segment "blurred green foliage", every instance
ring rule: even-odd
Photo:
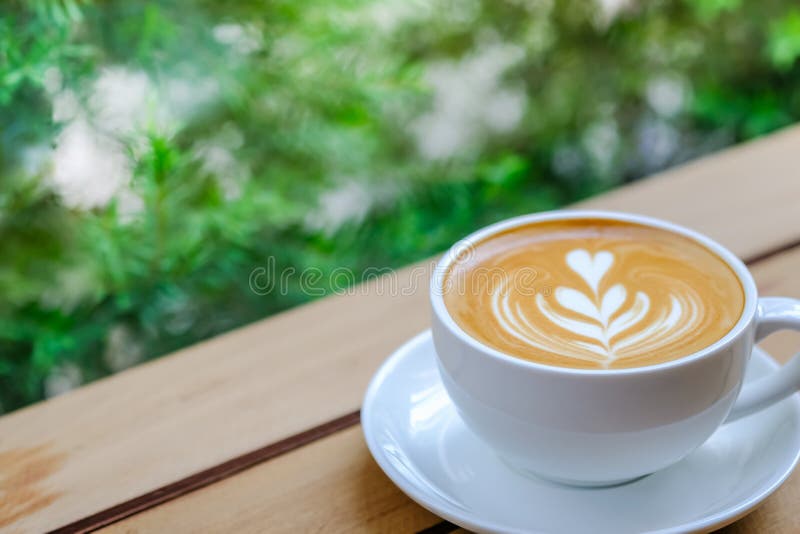
[[[565,0],[310,1],[270,0],[265,2],[18,0],[0,6],[0,326],[0,412],[13,409],[310,299],[294,278],[287,291],[258,295],[249,288],[250,272],[275,257],[276,269],[317,267],[326,275],[338,267],[398,266],[437,252],[475,228],[512,215],[557,207],[719,148],[788,125],[800,117],[800,12],[793,1],[704,0],[627,2]]]

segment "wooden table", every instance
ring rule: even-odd
[[[410,295],[391,295],[376,290],[374,282],[353,295],[326,298],[240,329],[64,395],[0,418],[0,531],[19,532],[106,530],[112,532],[297,532],[412,531],[447,532],[458,530],[405,497],[381,472],[368,453],[359,426],[358,407],[370,376],[393,349],[429,325],[426,282]],[[700,230],[728,246],[751,266],[762,294],[800,297],[800,128],[792,128],[589,200],[582,207],[623,210],[665,218]],[[800,533],[800,473],[796,473],[753,514],[728,527],[733,532]],[[799,334],[779,333],[762,345],[782,362],[800,347]],[[411,267],[398,272],[401,282],[412,277]]]

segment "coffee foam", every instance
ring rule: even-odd
[[[721,339],[738,320],[744,307],[744,291],[735,273],[722,259],[696,241],[668,231],[637,224],[600,219],[575,219],[536,223],[507,231],[483,240],[453,262],[444,279],[444,300],[450,315],[470,336],[507,354],[549,365],[579,368],[625,368],[657,364],[691,354]]]

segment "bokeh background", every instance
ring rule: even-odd
[[[263,296],[248,286],[250,272],[274,256],[276,269],[396,267],[438,252],[477,227],[513,215],[554,208],[792,123],[800,117],[800,6],[793,0],[483,0],[289,0],[241,1],[5,0],[0,11],[0,414],[311,299],[296,285]],[[713,207],[714,199],[686,199]]]

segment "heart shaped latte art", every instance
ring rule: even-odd
[[[658,305],[654,307],[654,300],[644,291],[629,292],[623,282],[617,282],[601,292],[604,280],[615,263],[614,253],[600,250],[593,255],[582,248],[568,251],[565,258],[566,265],[580,277],[586,287],[557,287],[554,293],[555,302],[541,294],[535,294],[532,309],[527,309],[517,300],[510,299],[513,289],[508,279],[503,281],[492,296],[492,309],[500,327],[510,335],[531,346],[566,357],[595,362],[603,367],[608,367],[617,359],[647,352],[678,341],[695,326],[702,311],[702,301],[691,291],[685,290],[657,300]],[[541,317],[545,318],[549,324],[542,324]]]
[[[583,278],[596,293],[599,283],[611,267],[614,261],[614,257],[612,253],[605,251],[598,252],[592,257],[587,250],[578,249],[569,252],[566,257],[566,262],[569,267]]]

